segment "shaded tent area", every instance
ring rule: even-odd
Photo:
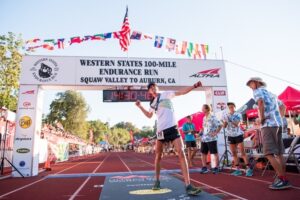
[[[202,112],[196,112],[196,113],[189,115],[192,116],[192,122],[195,126],[196,131],[199,131],[202,127],[203,120],[204,116],[204,113]],[[178,121],[178,125],[180,133],[183,139],[185,138],[185,136],[182,130],[182,128],[184,124],[187,120],[185,116],[184,118],[183,118]]]
[[[287,113],[289,111],[298,111],[296,112],[300,113],[300,91],[292,87],[288,86],[278,97],[285,105],[287,109]]]
[[[150,139],[147,137],[144,137],[140,138],[138,141],[137,139],[137,143],[145,144],[149,142]]]
[[[242,107],[237,110],[237,112],[239,112],[242,116],[244,121],[247,121],[245,120],[250,119],[258,117],[258,112],[256,108],[255,108],[256,106],[255,101],[252,97],[248,102],[245,103]]]

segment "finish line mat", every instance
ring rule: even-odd
[[[197,196],[187,196],[183,182],[176,178],[168,175],[162,175],[160,180],[162,189],[160,190],[154,191],[151,189],[155,180],[153,175],[141,175],[134,174],[136,175],[125,175],[107,176],[101,193],[100,200],[114,200],[118,199],[135,200],[183,200],[196,199],[215,200],[219,200],[221,199],[203,191]]]

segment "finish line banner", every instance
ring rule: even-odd
[[[105,86],[146,85],[150,82],[155,82],[162,86],[189,86],[198,81],[202,82],[204,86],[226,86],[226,79],[224,62],[220,60],[203,60],[181,59],[136,58],[112,58],[90,57],[70,57],[48,56],[24,56],[22,66],[20,84],[56,85],[70,85],[81,86],[96,85]]]

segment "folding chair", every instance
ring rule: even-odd
[[[291,164],[287,162],[290,160],[294,161],[294,164],[292,165],[295,165],[298,171],[299,174],[300,172],[300,168],[299,164],[300,153],[296,153],[295,151],[300,148],[300,136],[296,136],[293,140],[291,144],[287,153],[285,155],[284,153],[285,163],[287,165],[291,165]],[[299,158],[297,158],[297,154],[299,157]]]
[[[248,157],[250,163],[250,160],[252,160],[251,164],[255,169],[256,163],[257,163],[259,159],[265,158],[264,154],[263,153],[262,137],[260,129],[257,129],[255,134],[254,136],[254,140],[256,144],[253,146],[245,146],[245,151]],[[261,176],[263,176],[267,169],[270,169],[270,165],[271,166],[269,161],[267,161],[267,163],[262,172]]]

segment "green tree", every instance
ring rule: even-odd
[[[142,130],[139,132],[139,136],[144,137],[150,137],[154,136],[154,131],[152,127],[148,126],[144,126],[143,128],[142,126]]]
[[[53,101],[50,105],[50,112],[45,120],[49,123],[61,122],[65,130],[70,132],[84,139],[88,139],[88,125],[86,121],[87,115],[89,111],[89,108],[85,101],[85,100],[81,93],[74,91],[68,91],[64,92],[61,92],[56,95],[58,98]]]
[[[109,134],[110,130],[110,129],[107,123],[104,123],[99,120],[94,120],[96,121],[88,121],[89,127],[93,132],[94,136],[94,141],[97,143],[101,141],[105,141],[106,139],[106,135],[104,134]]]
[[[126,129],[128,131],[133,131],[133,133],[135,133],[139,132],[139,129],[134,125],[130,122],[120,122],[114,125],[115,128],[119,128]]]
[[[0,107],[4,106],[11,110],[17,110],[17,103],[19,83],[20,69],[20,64],[22,60],[22,56],[20,52],[23,44],[23,40],[21,39],[21,35],[16,36],[13,32],[9,32],[8,35],[0,35]]]
[[[116,146],[120,146],[126,144],[130,141],[130,136],[129,132],[125,129],[119,128],[112,128],[109,134],[108,135],[108,140],[110,144]]]

